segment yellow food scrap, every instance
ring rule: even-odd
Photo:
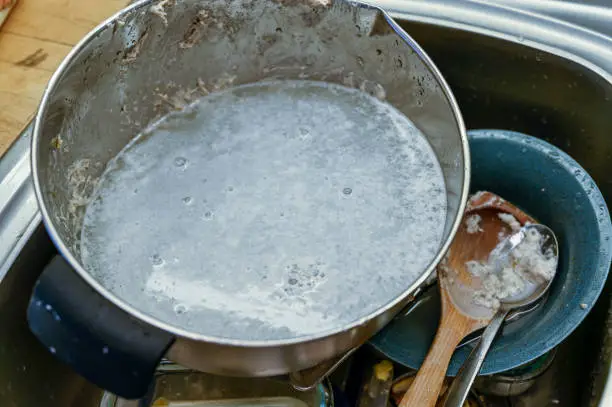
[[[154,401],[154,402],[151,407],[168,407],[170,404],[170,402],[166,399],[162,397]]]
[[[56,150],[59,150],[62,144],[62,141],[60,137],[58,136],[56,136],[51,139],[51,147]]]
[[[379,381],[386,381],[390,379],[393,371],[393,366],[391,362],[387,360],[383,360],[374,366],[374,370],[375,376]]]

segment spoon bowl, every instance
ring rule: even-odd
[[[559,254],[557,238],[552,230],[546,226],[541,224],[529,224],[524,226],[518,231],[501,243],[496,250],[491,254],[507,258],[510,253],[523,242],[528,233],[537,233],[542,239],[541,248],[543,253],[549,252],[551,257],[557,260]],[[554,275],[553,278],[547,279],[541,278],[536,281],[528,281],[528,287],[519,294],[509,297],[501,299],[501,307],[509,311],[530,305],[539,300],[548,290],[554,279]],[[494,261],[498,270],[502,267],[497,266],[500,263],[497,259]]]

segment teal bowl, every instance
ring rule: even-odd
[[[508,325],[494,343],[482,367],[480,374],[487,375],[506,371],[529,362],[551,350],[575,330],[593,306],[602,290],[611,264],[612,242],[612,227],[608,210],[602,195],[593,180],[577,162],[553,145],[539,139],[519,133],[499,130],[476,130],[468,133],[472,159],[472,192],[487,190],[502,196],[550,227],[556,233],[560,247],[560,253],[558,270],[545,303],[516,322]],[[437,297],[420,305],[418,311],[397,318],[370,341],[371,345],[388,358],[409,368],[418,369],[425,357],[434,336],[439,316],[439,302]],[[465,346],[455,351],[447,374],[454,377],[472,348]]]

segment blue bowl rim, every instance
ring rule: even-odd
[[[489,375],[503,372],[527,364],[553,349],[563,341],[581,324],[595,304],[604,288],[612,261],[612,243],[605,244],[612,235],[612,224],[608,207],[603,196],[596,183],[585,169],[569,155],[559,148],[543,140],[520,132],[497,129],[478,129],[468,131],[468,140],[499,139],[522,144],[527,148],[535,148],[548,154],[553,153],[558,157],[557,163],[570,173],[580,170],[583,175],[580,183],[583,188],[588,184],[593,186],[591,193],[585,193],[592,210],[596,212],[597,208],[603,207],[605,211],[604,219],[598,223],[599,237],[599,253],[597,266],[592,275],[597,278],[591,280],[593,285],[582,299],[584,307],[579,309],[569,310],[571,323],[566,324],[552,337],[540,346],[538,350],[526,353],[524,358],[513,363],[500,363],[502,358],[498,361],[485,361],[480,372],[481,375]],[[397,359],[390,356],[394,352],[388,352],[374,340],[369,343],[377,350],[392,360]],[[455,372],[449,372],[452,377]]]

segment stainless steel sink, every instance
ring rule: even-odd
[[[390,11],[431,56],[447,79],[459,102],[468,128],[498,128],[515,130],[543,138],[564,149],[584,166],[597,182],[608,202],[612,202],[612,10],[582,2],[568,2],[547,0],[519,1],[498,0],[487,3],[453,0],[376,1]],[[54,359],[30,334],[25,321],[25,308],[34,280],[55,251],[42,226],[31,186],[28,157],[29,135],[27,130],[0,162],[0,406],[32,407],[37,406],[80,407],[99,406],[103,393]],[[594,311],[560,349],[553,367],[528,395],[514,401],[514,406],[612,406],[612,282],[608,284]]]

